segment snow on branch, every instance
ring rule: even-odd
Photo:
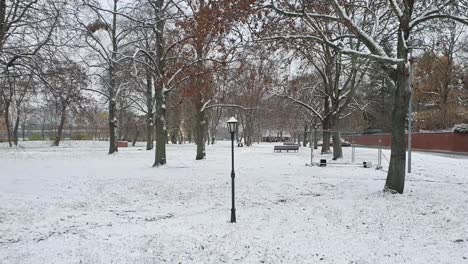
[[[347,14],[344,8],[339,4],[337,0],[333,0],[333,6],[335,10],[343,20],[345,26],[359,38],[366,46],[374,56],[369,57],[369,58],[373,57],[380,60],[384,60],[389,62],[393,61],[397,63],[402,63],[399,60],[395,61],[395,59],[388,60],[389,58],[383,47],[377,43],[374,39],[361,28],[357,25],[354,22]]]
[[[263,8],[271,8],[280,14],[281,14],[288,17],[302,17],[306,15],[312,18],[322,19],[325,20],[338,21],[341,19],[340,18],[333,16],[324,14],[316,13],[305,12],[304,10],[301,10],[301,12],[293,12],[284,10],[274,5],[273,1],[271,1],[271,4],[263,6],[265,7]]]
[[[202,112],[208,109],[218,107],[233,108],[237,108],[243,110],[264,110],[266,109],[258,108],[254,108],[246,107],[241,105],[235,104],[216,104],[208,105],[211,101],[211,100],[207,102],[206,102],[200,111],[201,112]]]
[[[450,19],[466,25],[468,25],[468,17],[457,16],[448,14],[432,14],[434,15],[423,16],[425,17],[420,17],[414,20],[410,23],[410,27],[413,28],[419,24],[420,24],[429,20],[436,19],[441,19],[445,18],[446,19]]]
[[[324,117],[314,108],[308,104],[302,101],[297,99],[290,96],[284,95],[277,95],[279,96],[287,99],[290,100],[295,103],[304,107],[312,112],[322,121],[324,120]]]
[[[448,0],[443,3],[424,12],[412,21],[410,23],[410,27],[411,29],[420,24],[427,21],[434,19],[450,19],[466,25],[468,25],[468,6],[466,3],[462,6],[457,5],[458,1]],[[451,13],[444,11],[445,7],[454,7],[449,9],[455,9],[458,7],[465,10],[465,15],[461,16]]]
[[[397,16],[400,21],[403,16],[403,12],[398,5],[395,0],[389,0],[391,7],[396,16]]]
[[[356,25],[348,15],[342,6],[335,0],[333,0],[333,5],[336,11],[339,15],[339,18],[334,17],[333,21],[344,24],[352,33],[356,38],[363,42],[369,51],[367,52],[359,51],[348,47],[340,40],[350,35],[340,36],[335,38],[331,41],[328,37],[317,24],[316,18],[324,18],[328,16],[326,15],[305,12],[301,13],[294,13],[292,14],[273,5],[270,5],[274,10],[281,14],[288,16],[293,16],[292,15],[303,18],[307,25],[311,27],[317,35],[306,34],[302,35],[296,35],[278,36],[260,39],[263,40],[285,40],[302,39],[315,41],[315,42],[324,44],[346,55],[362,57],[393,65],[391,68],[395,69],[395,65],[405,63],[404,59],[402,59],[391,57],[387,54],[383,47],[376,42],[373,37],[366,33],[363,29]]]

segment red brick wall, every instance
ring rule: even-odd
[[[119,148],[124,148],[128,147],[128,142],[126,141],[119,141],[118,140],[117,145]]]
[[[414,133],[412,139],[412,145],[413,149],[425,150],[432,151],[455,152],[468,153],[468,134],[446,133]],[[357,145],[374,146],[380,146],[389,147],[391,144],[391,137],[388,133],[383,135],[373,135],[351,136],[344,137],[346,140]]]

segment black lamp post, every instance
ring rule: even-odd
[[[234,160],[234,136],[237,130],[238,122],[234,117],[231,117],[227,122],[228,131],[230,132],[231,136],[231,143],[232,163],[231,179],[232,181],[232,199],[231,218],[231,223],[235,223],[236,221],[235,206],[235,181]]]

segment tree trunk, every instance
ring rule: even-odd
[[[322,120],[323,139],[322,146],[321,154],[326,154],[330,153],[330,132],[327,131],[331,128],[330,120],[330,104],[329,106],[330,97],[326,96],[324,99],[324,110],[325,114],[327,117]]]
[[[111,31],[112,41],[112,52],[111,57],[112,59],[109,66],[109,99],[108,106],[109,114],[108,118],[109,124],[109,154],[114,154],[112,153],[118,152],[117,137],[117,133],[116,104],[116,97],[118,96],[118,92],[116,89],[116,71],[117,63],[116,65],[118,48],[117,29],[117,0],[114,0],[113,10],[114,8],[112,23]]]
[[[212,146],[214,143],[215,145],[216,140],[217,128],[217,122],[215,122],[212,120],[210,129],[211,133],[210,132],[211,136],[210,138]],[[213,115],[216,115],[217,113],[218,112],[214,112]],[[217,118],[216,121],[219,121]]]
[[[314,137],[313,141],[314,139],[313,145],[314,143],[314,149],[318,149],[318,141],[317,128],[318,127],[314,126]]]
[[[63,128],[65,124],[66,118],[66,105],[64,102],[61,111],[61,115],[60,122],[58,127],[57,134],[54,141],[53,146],[59,146],[59,145],[62,135]]]
[[[116,112],[116,113],[118,117],[117,125],[118,123],[117,130],[117,137],[119,141],[125,141],[126,139],[126,131],[124,135],[124,130],[123,111],[123,106],[122,99],[119,95],[118,101],[119,103]]]
[[[333,139],[333,160],[336,160],[343,157],[341,141],[340,133],[338,132],[333,132],[332,141]]]
[[[408,113],[408,106],[410,94],[407,88],[408,82],[408,73],[403,64],[402,66],[398,66],[397,86],[392,114],[392,125],[391,132],[392,136],[391,149],[391,157],[385,186],[385,190],[396,191],[394,192],[403,193],[405,181],[406,155],[406,135],[405,130],[406,120]]]
[[[409,33],[409,23],[411,15],[411,11],[405,10],[405,15],[402,20],[399,31],[398,38],[398,58],[404,58],[406,63],[397,65],[396,75],[394,79],[396,83],[395,98],[392,114],[392,125],[391,132],[392,136],[391,149],[391,157],[384,190],[392,192],[403,193],[404,189],[405,181],[406,155],[406,141],[405,128],[411,91],[410,90],[410,64],[408,60],[408,50],[405,44],[405,39],[408,39]]]
[[[25,134],[26,126],[25,128],[26,123],[25,125],[25,120],[23,120],[22,129],[22,141],[25,141]]]
[[[146,135],[146,150],[150,150],[153,149],[153,135],[154,123],[153,102],[153,96],[152,77],[151,72],[149,68],[147,68],[146,71],[146,83],[147,81],[146,90],[146,104],[147,108],[146,121],[145,125],[146,125],[145,131]],[[148,58],[147,61],[149,61]]]
[[[129,123],[128,125],[128,121],[127,119],[127,123],[125,127],[125,132],[122,137],[122,141],[128,141],[129,128],[128,127]],[[120,129],[119,130],[120,132]]]
[[[330,153],[330,133],[324,131],[323,134],[323,140],[322,145],[321,154],[326,154]]]
[[[154,59],[156,63],[155,67],[153,87],[154,85],[155,107],[155,139],[156,143],[155,150],[155,161],[152,167],[157,167],[167,163],[166,154],[166,146],[168,138],[167,134],[166,111],[166,98],[167,94],[164,90],[164,77],[165,65],[164,54],[165,50],[164,45],[165,19],[161,19],[162,14],[163,0],[154,1],[156,13],[155,15],[158,20],[156,23],[157,32],[156,33],[156,43],[154,53]]]
[[[154,145],[153,144],[153,136],[154,130],[153,132],[154,127],[153,120],[153,114],[151,113],[152,114],[147,114],[146,119],[146,124],[145,122],[146,127],[145,129],[146,139],[146,150],[150,150],[153,149]]]
[[[196,160],[200,160],[204,159],[206,155],[205,148],[205,138],[204,140],[205,134],[205,115],[204,111],[199,111],[202,107],[201,105],[200,107],[196,107],[195,122],[195,142],[197,146]]]
[[[328,132],[328,131],[330,127],[328,118],[322,122],[323,132],[322,131],[323,137],[321,154],[325,154],[330,153],[330,132]]]
[[[117,121],[115,117],[116,107],[115,99],[111,98],[110,100],[109,98],[109,106],[108,104],[109,110],[109,115],[108,119],[109,123],[109,154],[114,154],[112,153],[118,152],[117,137],[116,132],[117,126],[116,121]]]
[[[20,113],[21,112],[17,111],[17,114],[14,127],[13,131],[13,135],[14,145],[17,146],[18,144],[18,132],[20,120]]]
[[[248,118],[246,123],[244,132],[245,144],[246,147],[250,147],[252,144],[252,124]]]
[[[184,135],[183,134],[181,128],[180,130],[180,126],[178,130],[179,138],[179,144],[181,144],[185,143]]]
[[[304,126],[303,139],[303,147],[306,147],[308,143],[308,139],[309,127],[306,123]]]
[[[132,144],[133,148],[135,146],[138,139],[139,134],[139,130],[138,130],[137,126],[136,126],[135,130],[136,129],[134,138]]]
[[[10,121],[9,114],[10,116],[9,109],[9,104],[6,104],[5,107],[4,114],[5,112],[4,121],[5,119],[5,124],[7,131],[7,137],[9,145],[9,147],[12,147],[12,139]]]
[[[156,167],[167,163],[166,156],[167,132],[165,119],[166,115],[165,96],[163,92],[162,87],[158,87],[155,91],[156,101],[155,132],[156,132],[155,161],[152,167]]]
[[[43,121],[41,125],[41,134],[42,140],[45,140],[45,121]]]
[[[337,131],[331,132],[332,136],[333,158],[333,160],[336,160],[343,157],[342,147],[341,142],[341,133]],[[336,130],[337,128],[338,121],[338,117],[333,115],[330,118],[330,125],[331,129]]]
[[[178,134],[177,130],[172,130],[171,133],[171,140],[172,144],[177,144],[177,138]]]

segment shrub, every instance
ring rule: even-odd
[[[455,133],[459,133],[468,134],[468,124],[464,123],[465,124],[458,124],[454,126],[453,131]]]
[[[43,139],[41,135],[33,134],[35,135],[31,135],[28,139],[30,141],[42,141]]]
[[[93,139],[92,136],[85,134],[76,134],[71,136],[71,140],[91,140]]]

